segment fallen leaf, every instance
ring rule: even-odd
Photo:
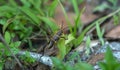
[[[110,38],[116,39],[120,38],[120,25],[118,25],[118,26],[114,28],[105,35],[105,37]]]

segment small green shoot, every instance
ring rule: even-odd
[[[104,43],[105,43],[103,38],[104,32],[104,30],[101,31],[99,23],[96,23],[96,26],[97,34],[102,45],[104,45]]]
[[[91,41],[90,36],[88,36],[86,42],[86,54],[89,55],[90,53],[90,45]]]
[[[82,28],[81,18],[80,20],[80,18],[83,13],[85,9],[84,7],[79,13],[79,14],[75,20],[75,25],[73,27],[73,32],[72,33],[75,38],[77,34],[77,29]]]

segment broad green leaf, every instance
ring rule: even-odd
[[[107,47],[107,50],[105,54],[105,59],[108,64],[113,64],[113,62],[116,62],[115,56],[114,58],[111,48],[110,50],[110,47]]]
[[[11,40],[11,36],[9,32],[7,30],[5,33],[4,39],[5,37],[5,41],[9,44]]]
[[[1,19],[0,22],[1,25],[3,25],[7,22],[6,21],[5,19]]]
[[[65,45],[69,44],[67,43],[71,43],[71,41],[75,39],[71,33],[70,35],[69,33],[68,38],[65,42]]]
[[[18,48],[20,46],[21,42],[22,41],[15,41],[17,42],[13,42],[9,45],[12,47]]]
[[[66,54],[66,48],[65,43],[65,39],[61,38],[57,43],[57,44],[59,51],[58,57],[61,59],[63,59]]]
[[[3,44],[4,43],[0,42],[0,49],[6,49]]]

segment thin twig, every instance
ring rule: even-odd
[[[9,50],[7,51],[10,51],[11,54],[15,59],[20,67],[23,69],[23,67],[19,60],[11,50],[10,47],[4,39],[2,35],[1,34],[0,32],[0,39],[5,47]]]

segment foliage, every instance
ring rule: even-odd
[[[57,1],[53,1],[50,5],[46,6],[43,6],[47,8],[43,8],[42,5],[45,1],[46,3],[46,0],[40,1],[42,0],[35,0],[37,1],[31,0],[20,0],[23,5],[16,4],[18,3],[14,0],[11,0],[7,2],[9,3],[8,5],[6,1],[6,3],[1,5],[0,10],[0,12],[3,14],[0,14],[0,17],[3,17],[0,19],[1,23],[0,24],[3,25],[3,32],[4,34],[5,30],[8,30],[13,32],[18,35],[19,35],[20,39],[24,40],[29,37],[32,33],[34,29],[37,29],[42,32],[44,32],[46,31],[42,31],[44,30],[39,28],[42,27],[44,25],[45,28],[50,27],[50,28],[53,32],[57,30],[58,28],[52,20],[50,20],[50,17],[54,15],[53,14],[58,2]],[[45,24],[46,25],[42,24],[41,22],[44,22]],[[47,13],[48,11],[50,13]],[[53,7],[54,5],[54,9]],[[46,10],[47,12],[45,12]],[[43,34],[45,33],[41,33]],[[51,25],[53,26],[50,26]],[[55,27],[57,28],[54,28]]]
[[[84,62],[79,61],[75,64],[73,65],[69,63],[71,62],[67,62],[65,63],[60,60],[60,59],[53,57],[55,58],[52,58],[54,66],[52,70],[93,70],[93,67],[90,65]],[[70,61],[74,60],[74,58],[77,58],[75,57],[79,55],[77,54],[78,55],[74,54],[70,56]],[[80,58],[77,59],[80,60]]]
[[[105,0],[109,2],[104,2],[98,6],[96,7],[95,7],[94,11],[97,11],[102,12],[107,9],[109,9],[113,11],[117,10],[119,7],[117,4],[118,4],[118,0]]]
[[[21,42],[19,41],[14,41],[16,42],[12,41],[12,39],[14,35],[10,33],[7,31],[6,30],[4,37],[7,43],[8,44],[9,44],[11,51],[13,51],[14,54],[16,54],[20,51],[19,50],[18,48]],[[1,69],[3,65],[5,60],[5,57],[9,56],[13,56],[12,55],[10,51],[8,51],[8,47],[7,49],[4,44],[0,42],[0,53],[1,51],[0,56],[0,60],[1,58],[0,63],[0,67]]]
[[[35,62],[35,59],[31,57],[29,52],[27,51],[26,50],[25,55],[21,56],[20,55],[21,60],[27,62],[25,63],[30,63],[30,64]]]
[[[74,8],[75,13],[78,15],[79,14],[79,10],[77,0],[71,0],[72,2],[72,4]]]
[[[104,60],[106,61],[102,62],[99,62],[99,66],[100,66],[102,70],[120,70],[120,62],[118,60],[117,62],[117,58],[116,60],[112,53],[112,49],[111,51],[110,47],[107,47],[107,51],[106,51]]]
[[[54,32],[58,29],[57,25],[52,21],[54,20],[51,20],[51,17],[53,17],[55,11],[54,11],[58,3],[59,2],[55,0],[53,1],[49,4],[47,4],[48,0],[20,0],[20,2],[19,2],[15,0],[1,0],[0,7],[0,13],[3,13],[1,14],[0,15],[0,24],[2,28],[2,32],[1,32],[4,36],[5,41],[7,42],[10,47],[11,51],[13,51],[14,54],[17,54],[19,52],[19,48],[18,48],[20,45],[22,41],[22,43],[24,42],[28,42],[30,43],[29,37],[33,35],[34,32],[41,32],[41,35],[45,35],[47,31],[45,31],[45,29],[50,30],[53,32]],[[1,57],[0,64],[0,68],[2,68],[2,66],[4,63],[5,57],[10,56],[11,56],[10,51],[7,50],[5,46],[4,46],[2,42],[0,42],[0,52],[4,52],[2,53],[0,53],[0,59]],[[28,57],[23,57],[23,59],[26,59],[26,63],[27,61],[31,63],[32,62],[34,62],[34,59],[30,58],[28,53],[25,55]],[[18,39],[16,38],[17,36],[18,38]]]
[[[119,12],[119,9],[117,12],[113,12],[113,13],[98,20],[93,23],[89,26],[84,29],[83,31],[78,34],[77,33],[77,29],[80,28],[82,29],[82,26],[80,18],[85,8],[80,12],[79,12],[77,0],[71,0],[75,13],[78,15],[76,19],[75,17],[75,26],[72,26],[70,21],[69,20],[65,10],[63,6],[60,1],[61,0],[55,0],[48,4],[48,0],[20,0],[20,3],[17,3],[16,0],[8,0],[8,2],[5,1],[7,0],[1,0],[0,7],[0,13],[3,13],[1,14],[0,15],[0,25],[2,25],[2,33],[4,36],[5,41],[9,44],[11,51],[13,51],[14,54],[17,54],[19,51],[18,46],[20,46],[21,42],[26,41],[32,46],[31,41],[30,43],[29,37],[33,35],[33,33],[41,32],[41,35],[43,35],[47,34],[45,30],[50,30],[54,33],[57,29],[58,31],[58,27],[55,23],[52,18],[54,15],[55,9],[59,3],[62,8],[62,10],[66,19],[71,33],[68,35],[63,35],[63,36],[68,38],[67,40],[62,38],[57,42],[58,50],[59,48],[59,54],[56,56],[60,59],[54,58],[53,59],[52,57],[55,68],[52,69],[55,70],[93,70],[93,67],[90,65],[84,62],[79,61],[74,65],[69,64],[69,62],[63,63],[63,61],[62,61],[66,55],[71,49],[73,46],[77,47],[83,40],[85,35],[88,31],[89,30],[96,25],[97,33],[102,45],[104,44],[103,35],[104,31],[101,31],[99,25],[108,18],[114,15],[114,19],[115,23],[118,23],[118,19],[115,14]],[[5,47],[1,41],[0,44],[0,52],[3,52],[1,53],[0,54],[0,69],[2,69],[4,63],[5,57],[10,56],[11,56],[10,51],[8,51]],[[109,50],[108,49],[109,53],[106,53],[106,59],[105,57],[106,63],[102,63],[101,61],[100,65],[103,70],[106,68],[107,69],[111,69],[107,66],[112,66],[112,65],[108,60],[113,60],[115,61],[111,61],[114,62],[113,66],[115,65],[119,66],[119,65],[112,57]],[[35,59],[31,58],[29,53],[26,50],[26,54],[25,56],[21,56],[21,59],[25,61],[26,62],[32,63],[35,62]],[[116,6],[117,0],[114,2],[113,0],[109,0],[113,5],[115,8]],[[86,42],[86,44],[89,48],[90,40],[90,39],[89,36]],[[17,41],[14,41],[14,39],[17,35],[18,37]],[[71,56],[71,59],[76,58],[74,53],[74,56]],[[109,6],[105,5],[102,7],[106,7],[109,8]],[[85,0],[79,0],[79,1],[83,2]],[[110,54],[110,56],[107,56],[107,54]],[[118,68],[120,67],[116,67],[114,68]],[[90,50],[86,51],[89,52],[89,51]],[[111,8],[114,9],[113,7]],[[73,31],[72,29],[73,27]],[[19,41],[20,40],[22,41]],[[111,58],[108,58],[109,57]],[[80,58],[79,59],[80,61]]]
[[[119,22],[120,17],[120,13],[117,14],[113,16],[114,25],[118,25],[120,21]]]
[[[65,38],[60,38],[60,39],[57,43],[57,44],[59,51],[58,58],[63,59],[67,53],[71,50],[73,44],[72,43],[74,40],[75,38],[71,35],[73,34],[69,34],[68,36],[67,34],[67,40],[63,39]],[[65,36],[64,35],[64,37],[65,37]]]
[[[86,42],[86,54],[89,55],[90,53],[90,47],[91,49],[90,45],[91,41],[90,36],[88,36]]]
[[[97,34],[102,45],[104,45],[104,41],[103,37],[104,33],[104,30],[101,31],[99,23],[96,23],[96,26]]]

